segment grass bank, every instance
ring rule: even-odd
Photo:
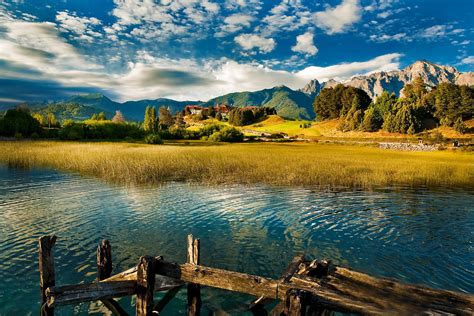
[[[474,187],[474,157],[473,153],[447,152],[398,152],[369,147],[326,144],[263,144],[259,143],[211,145],[203,143],[177,143],[155,146],[141,144],[98,142],[93,143],[44,141],[31,142],[27,141],[14,142],[0,141],[0,163],[20,167],[25,166],[52,167],[61,170],[78,172],[82,174],[96,176],[112,182],[130,184],[157,183],[170,180],[203,182],[212,184],[227,183],[263,183],[281,185],[323,185],[336,186],[367,187],[390,185]]]

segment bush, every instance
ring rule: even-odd
[[[68,120],[63,123],[63,127],[59,132],[59,138],[67,140],[94,139],[124,139],[127,137],[138,139],[143,138],[143,132],[136,124],[122,123],[116,123],[111,121],[97,120],[87,120],[83,122],[73,122],[72,120]]]
[[[17,140],[19,140],[23,138],[23,137],[22,133],[17,132],[17,133],[14,134],[14,138]]]
[[[40,123],[30,115],[29,110],[25,108],[20,108],[16,109],[11,109],[7,111],[3,117],[0,130],[3,136],[14,136],[18,133],[25,137],[30,135],[35,132],[39,133],[41,129],[40,127]]]
[[[467,129],[467,127],[463,121],[462,118],[458,118],[455,123],[453,127],[458,133],[462,134],[466,133]]]
[[[39,139],[39,134],[35,132],[30,135],[30,136],[32,140],[36,140]]]
[[[208,140],[210,141],[217,142],[239,142],[243,141],[244,135],[238,129],[231,127],[225,127],[221,130],[216,132],[209,136]]]
[[[163,142],[160,136],[161,135],[155,134],[150,134],[146,136],[145,135],[144,142],[148,144],[163,144]]]
[[[205,136],[209,136],[223,129],[224,127],[224,125],[220,124],[208,124],[204,126],[203,127],[200,131],[200,135],[201,137]]]

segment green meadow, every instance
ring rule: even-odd
[[[201,142],[169,142],[162,145],[148,145],[139,143],[111,142],[14,141],[0,141],[0,162],[11,167],[47,167],[101,178],[110,182],[126,184],[154,184],[169,181],[185,181],[209,184],[240,183],[259,183],[275,185],[318,186],[341,186],[366,188],[389,185],[474,187],[474,157],[473,153],[448,151],[426,152],[405,152],[385,150],[367,146],[308,143],[249,143],[221,144]]]

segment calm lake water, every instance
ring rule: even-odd
[[[44,234],[55,233],[59,237],[55,249],[57,285],[92,281],[96,278],[95,251],[98,242],[105,237],[111,241],[113,250],[114,272],[119,272],[136,264],[140,255],[162,255],[170,261],[184,262],[186,257],[186,237],[189,232],[201,239],[202,264],[276,278],[295,255],[304,252],[315,258],[330,258],[336,263],[369,273],[433,287],[474,293],[474,193],[463,190],[436,190],[401,188],[382,189],[371,191],[345,190],[314,190],[310,189],[260,186],[240,186],[208,187],[175,183],[152,188],[134,188],[104,184],[99,180],[47,170],[16,170],[0,166],[0,315],[37,315],[39,306],[39,278],[37,270],[37,238]],[[242,313],[239,307],[251,298],[242,295],[236,296],[224,291],[203,289],[203,311]],[[57,308],[57,315],[101,314],[103,310],[99,303]],[[185,293],[184,289],[163,312],[168,315],[183,314],[185,310]],[[132,312],[134,303],[129,297],[119,301]]]

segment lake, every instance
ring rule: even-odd
[[[0,167],[0,315],[37,315],[39,307],[39,277],[37,269],[37,240],[41,235],[54,233],[58,236],[55,251],[57,285],[94,281],[96,277],[96,246],[101,239],[109,239],[112,245],[115,274],[135,265],[141,255],[163,255],[165,259],[182,263],[186,260],[186,236],[190,233],[201,239],[201,262],[205,265],[277,278],[292,258],[303,251],[313,258],[327,258],[338,264],[378,276],[391,277],[406,282],[422,284],[438,288],[474,293],[474,192],[464,190],[397,187],[367,191],[361,190],[230,185],[217,187],[172,183],[156,187],[136,187],[114,186],[95,179],[43,169],[20,170]],[[242,313],[241,304],[250,301],[250,297],[205,288],[202,292],[203,311]],[[76,315],[100,314],[103,310],[98,303],[56,308],[57,315]],[[183,289],[164,311],[165,315],[184,314],[186,307],[186,293]],[[130,298],[120,299],[121,305],[132,311],[134,303]]]

